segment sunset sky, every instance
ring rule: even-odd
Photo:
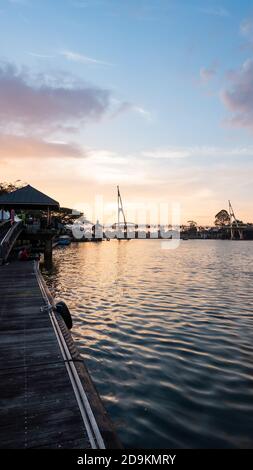
[[[13,181],[19,179],[32,185],[60,201],[61,205],[86,210],[86,204],[93,202],[96,195],[101,194],[107,202],[114,201],[116,184],[120,185],[125,202],[140,204],[152,202],[180,202],[182,209],[182,222],[192,219],[201,224],[213,223],[215,213],[227,206],[227,200],[231,199],[238,219],[252,222],[253,174],[253,0],[200,1],[192,0],[0,0],[0,181]]]

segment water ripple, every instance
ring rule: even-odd
[[[50,273],[45,273],[47,281],[55,296],[63,299],[68,303],[74,318],[74,336],[103,400],[113,419],[125,447],[154,448],[201,447],[253,447],[253,293],[252,286],[253,242],[207,241],[190,241],[181,244],[178,250],[161,250],[159,240],[142,241],[138,240],[127,243],[114,241],[97,244],[73,244],[68,248],[56,250],[54,270]]]

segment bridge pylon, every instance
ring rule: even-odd
[[[235,239],[235,234],[236,230],[237,230],[239,234],[240,240],[244,240],[243,229],[239,227],[238,220],[236,219],[234,211],[230,200],[228,201],[229,205],[229,210],[230,222],[231,236],[231,240]]]

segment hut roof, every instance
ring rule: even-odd
[[[37,209],[41,210],[52,209],[59,209],[59,203],[53,199],[31,186],[27,185],[10,193],[4,194],[0,196],[0,207],[12,209]]]

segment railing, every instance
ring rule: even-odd
[[[6,261],[10,253],[11,249],[12,249],[17,238],[23,229],[23,223],[21,222],[16,222],[12,225],[11,225],[9,229],[5,234],[1,240],[1,236],[0,238],[0,260],[1,262]]]
[[[11,227],[11,221],[9,220],[5,220],[7,221],[1,221],[0,224],[0,240],[2,240],[2,239]]]

